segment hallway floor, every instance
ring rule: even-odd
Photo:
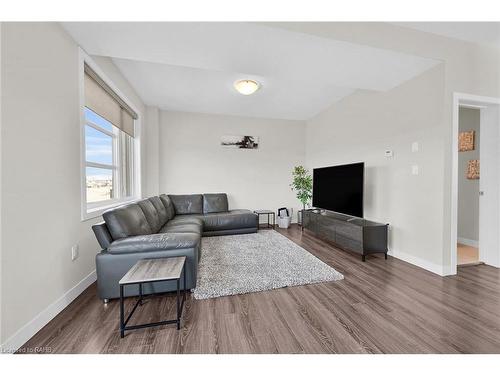
[[[457,243],[457,261],[458,265],[475,264],[479,263],[479,251],[477,247],[470,246],[459,243]]]

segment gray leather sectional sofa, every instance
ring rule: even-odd
[[[186,289],[193,289],[196,285],[198,263],[200,259],[201,243],[201,236],[211,236],[250,233],[256,232],[258,228],[258,216],[248,210],[228,210],[227,194],[167,195],[163,194],[109,210],[103,213],[104,222],[92,227],[102,250],[96,257],[96,267],[99,297],[103,299],[119,298],[118,282],[138,259],[183,256],[187,257],[186,270]],[[144,294],[157,293],[176,290],[175,280],[144,285],[143,290]],[[125,286],[124,292],[126,296],[138,295],[138,285]]]

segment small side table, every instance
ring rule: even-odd
[[[177,330],[179,330],[183,306],[186,298],[186,275],[185,268],[186,256],[181,257],[146,259],[139,260],[123,277],[119,282],[120,290],[120,337],[123,338],[126,330],[131,330],[170,324],[177,324]],[[138,306],[143,304],[142,284],[147,283],[159,282],[168,280],[176,280],[177,284],[177,293],[176,297],[177,309],[177,318],[172,320],[165,320],[152,323],[148,323],[131,326],[126,326]],[[139,298],[127,318],[124,317],[124,285],[139,284]],[[182,274],[183,276],[183,296],[181,302],[180,295],[180,279]]]
[[[274,211],[268,210],[255,210],[254,213],[258,215],[258,227],[260,230],[260,215],[267,215],[267,228],[275,229],[275,226],[276,220]],[[270,218],[271,214],[273,218],[272,225],[270,219]]]

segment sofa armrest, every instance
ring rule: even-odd
[[[134,236],[116,240],[109,245],[107,249],[107,253],[119,254],[143,252],[160,251],[177,249],[196,248],[200,241],[200,235],[193,233],[161,233],[157,234]]]
[[[101,222],[92,226],[92,229],[100,246],[104,251],[113,241],[113,240],[105,222]]]

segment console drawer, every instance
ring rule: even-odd
[[[335,226],[336,234],[358,241],[362,241],[363,229],[363,227],[354,225],[352,225],[345,223],[340,223]]]
[[[385,253],[387,260],[387,238],[388,224],[383,224],[370,221],[367,220],[329,212],[321,212],[315,209],[304,212],[304,224],[303,229],[307,229],[323,239],[334,243],[339,248],[351,251],[361,255],[364,262],[366,254],[379,253]]]
[[[363,252],[363,246],[362,242],[342,235],[337,232],[335,236],[335,243],[341,247],[345,249],[351,250],[362,254]]]

